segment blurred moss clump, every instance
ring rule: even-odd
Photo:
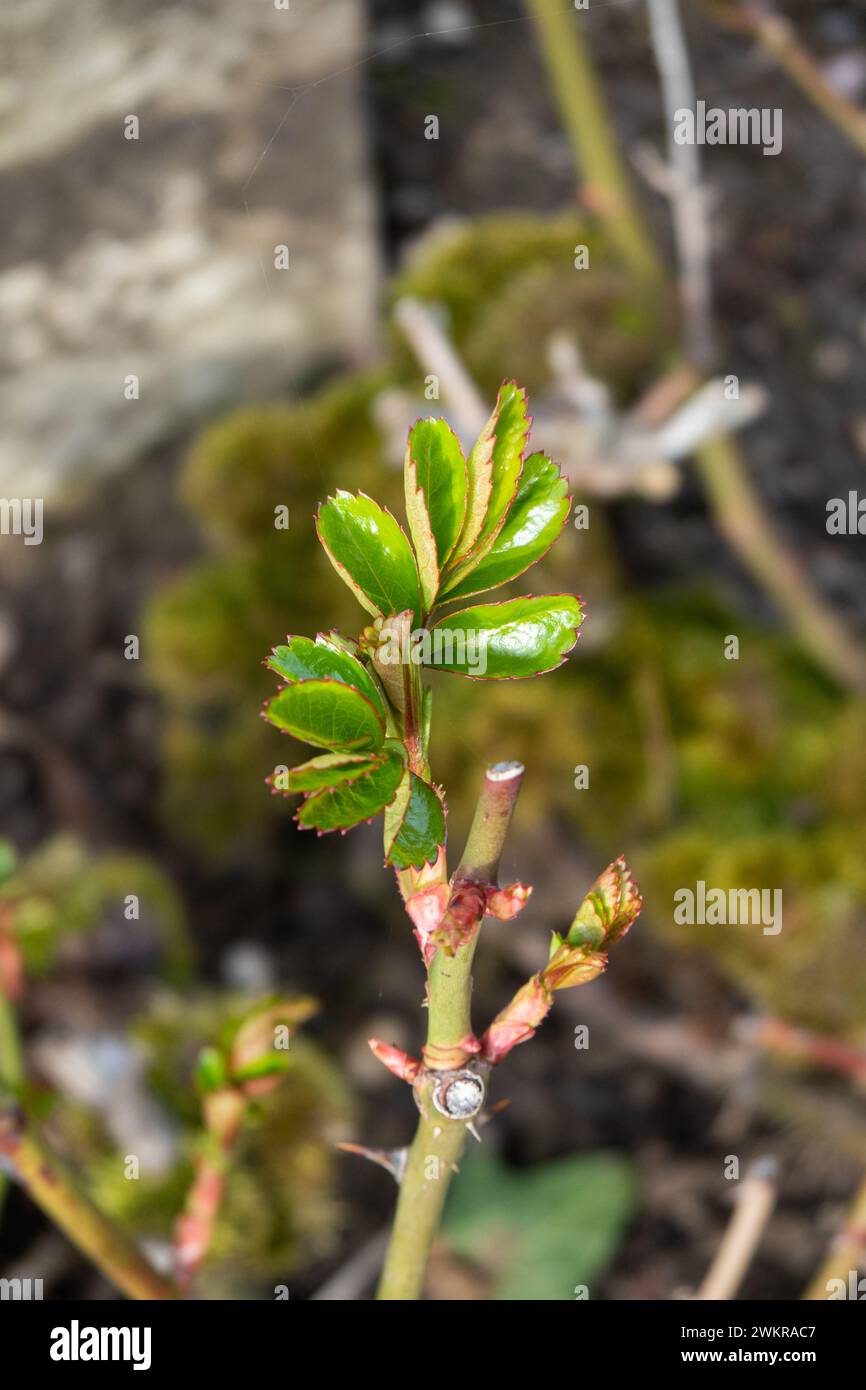
[[[751,629],[739,616],[740,659],[727,662],[721,653],[733,620],[714,604],[680,599],[655,606],[656,642],[670,724],[673,795],[668,818],[636,857],[650,920],[668,943],[709,953],[750,1001],[789,1020],[822,1031],[862,1037],[866,1023],[866,871],[862,850],[866,819],[866,801],[856,785],[866,718],[866,704],[833,691],[786,639]],[[673,919],[675,891],[694,887],[699,879],[714,889],[763,888],[782,891],[782,931],[765,936],[760,925],[677,925]]]
[[[638,299],[633,282],[624,275],[601,227],[569,214],[548,218],[524,214],[494,214],[464,224],[448,225],[425,237],[392,287],[392,298],[408,297],[435,301],[446,308],[448,329],[475,381],[492,400],[504,376],[516,379],[532,396],[548,383],[547,342],[558,331],[576,335],[590,373],[606,382],[620,401],[628,401],[658,364],[667,342],[656,302]],[[398,365],[417,378],[419,369],[394,330],[394,348]],[[575,268],[576,250],[585,246],[590,273]]]
[[[250,1106],[235,1155],[210,1254],[196,1286],[206,1298],[258,1296],[273,1282],[282,1282],[298,1264],[318,1258],[330,1251],[342,1213],[333,1193],[334,1138],[345,1135],[352,1104],[339,1071],[313,1041],[296,1034],[286,1055],[286,1070],[279,1087]],[[165,1173],[129,1180],[125,1175],[124,1156],[112,1150],[94,1126],[66,1120],[65,1145],[86,1171],[94,1200],[145,1238],[168,1242],[192,1175],[192,1157],[202,1118],[192,1077],[199,1053],[249,1001],[207,993],[192,995],[163,990],[154,997],[148,1010],[133,1026],[132,1037],[145,1052],[147,1087],[181,1135],[178,1161]]]
[[[117,852],[96,855],[72,835],[58,833],[13,868],[0,884],[0,905],[7,907],[26,973],[40,976],[50,971],[64,954],[74,953],[75,939],[122,920],[125,934],[146,944],[148,934],[153,938],[167,977],[179,981],[188,978],[192,963],[192,949],[186,929],[182,903],[175,887],[155,863],[142,855]]]

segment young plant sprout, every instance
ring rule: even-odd
[[[480,680],[532,678],[560,667],[577,641],[583,614],[580,598],[568,593],[456,606],[516,579],[544,556],[565,526],[570,506],[566,482],[549,457],[527,451],[530,426],[526,393],[513,382],[504,382],[489,420],[467,458],[446,420],[421,419],[409,431],[404,473],[409,538],[390,512],[365,495],[340,491],[320,507],[316,530],[330,560],[372,620],[355,639],[331,631],[314,639],[294,635],[274,648],[266,664],[285,682],[262,712],[277,728],[323,751],[293,770],[279,769],[268,779],[274,792],[304,797],[295,817],[302,828],[343,832],[384,812],[384,863],[393,867],[427,973],[428,1037],[419,1060],[379,1039],[370,1039],[372,1051],[393,1073],[412,1086],[420,1117],[414,1142],[385,1161],[401,1185],[395,1223],[379,1289],[380,1299],[418,1299],[450,1178],[486,1104],[488,1074],[517,1044],[530,1039],[552,1006],[554,991],[591,981],[606,968],[608,947],[624,935],[640,912],[641,899],[624,859],[617,859],[598,877],[565,934],[554,933],[548,962],[521,988],[479,1039],[470,1019],[473,953],[484,916],[508,921],[522,910],[532,890],[520,882],[499,886],[498,863],[524,772],[520,762],[500,762],[487,769],[464,853],[451,874],[446,863],[446,803],[429,767],[431,691],[423,685],[425,667]]]

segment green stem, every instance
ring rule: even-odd
[[[462,857],[455,875],[455,882],[466,881],[492,886],[496,885],[501,856],[525,770],[519,761],[503,761],[492,765],[487,769]]]
[[[0,988],[0,1085],[4,1085],[17,1092],[23,1084],[24,1076],[24,1066],[23,1053],[15,1008],[4,992]],[[0,1212],[5,1201],[9,1180],[0,1172]]]
[[[466,1123],[427,1113],[424,1086],[416,1089],[423,1110],[403,1175],[392,1234],[377,1296],[381,1300],[413,1300],[421,1297],[426,1266],[450,1180],[462,1154],[466,1139]],[[499,862],[525,769],[519,762],[502,762],[488,768],[454,885],[475,883],[484,887],[496,885]],[[454,1054],[471,1033],[472,964],[481,916],[465,944],[449,957],[440,948],[431,963],[428,979],[428,1032],[425,1056]]]
[[[628,176],[621,158],[604,98],[581,28],[581,17],[558,0],[527,0],[527,6],[535,23],[542,52],[560,112],[574,155],[588,205],[600,216],[624,260],[640,280],[662,288],[665,272],[631,191]]]
[[[19,1088],[23,1083],[24,1078],[23,1063],[23,1054],[14,1006],[5,994],[0,989],[0,1082],[14,1090]]]
[[[428,1048],[458,1049],[471,1032],[472,965],[478,936],[477,930],[471,940],[449,957],[442,951],[437,951],[430,968],[429,984]]]
[[[452,1174],[462,1155],[466,1140],[466,1126],[459,1122],[422,1117],[408,1156],[396,1212],[393,1231],[377,1295],[378,1300],[407,1301],[420,1299],[429,1254],[437,1230]]]
[[[10,1162],[19,1180],[44,1212],[101,1271],[113,1284],[130,1298],[142,1300],[166,1300],[180,1297],[177,1287],[153,1268],[132,1239],[119,1229],[78,1190],[72,1176],[32,1127],[14,1095],[0,1088],[0,1154]]]

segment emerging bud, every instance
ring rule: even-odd
[[[552,939],[550,960],[541,975],[551,991],[567,988],[592,981],[607,968],[607,956],[603,953],[596,953],[586,946],[571,947],[555,932]]]
[[[601,874],[587,894],[566,934],[553,933],[548,964],[523,986],[490,1026],[482,1040],[484,1057],[493,1064],[498,1062],[515,1046],[531,1037],[551,1008],[555,991],[590,982],[599,976],[607,967],[607,948],[626,933],[640,912],[642,901],[625,860],[621,856]],[[521,885],[513,885],[511,889],[501,891],[517,899]]]
[[[429,966],[437,948],[431,938],[443,917],[450,897],[445,850],[443,845],[434,862],[423,866],[420,870],[411,869],[404,872],[410,886],[404,890],[406,910],[415,928],[414,934],[426,966]]]
[[[499,920],[505,921],[513,919],[524,907],[532,892],[532,887],[519,882],[501,888],[497,887],[489,891],[486,906],[487,914]]]
[[[571,946],[589,946],[593,951],[603,947],[608,948],[627,933],[641,911],[643,901],[624,857],[620,856],[605,869],[592,886],[580,906],[564,939]]]
[[[467,944],[474,936],[485,914],[487,895],[484,885],[472,882],[458,882],[453,885],[446,910],[439,924],[431,935],[430,940],[433,945],[442,948],[447,955],[452,955],[462,946]]]

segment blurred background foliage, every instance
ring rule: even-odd
[[[302,1262],[321,1259],[332,1252],[343,1214],[333,1191],[336,1137],[345,1133],[353,1108],[343,1077],[321,1048],[301,1036],[293,1036],[280,1086],[250,1106],[235,1154],[209,1257],[196,1284],[201,1296],[210,1298],[273,1297],[273,1284],[286,1281]],[[73,1148],[96,1201],[147,1239],[164,1244],[169,1238],[191,1179],[191,1155],[201,1124],[193,1077],[197,1055],[248,1002],[225,993],[178,993],[160,989],[132,1028],[132,1037],[144,1055],[146,1086],[169,1121],[179,1128],[178,1158],[159,1179],[127,1181],[116,1152],[98,1135],[82,1133]]]
[[[467,1264],[476,1283],[475,1296],[510,1301],[557,1301],[591,1297],[594,1286],[615,1253],[637,1200],[635,1176],[629,1163],[616,1154],[602,1153],[537,1165],[525,1173],[515,1173],[491,1155],[477,1149],[461,1167],[461,1182],[455,1184],[449,1197],[444,1230],[453,1253]]]
[[[14,935],[27,976],[38,976],[49,972],[59,963],[70,963],[87,956],[78,939],[103,928],[109,950],[111,937],[121,934],[123,950],[128,953],[131,938],[138,936],[141,964],[159,961],[169,979],[188,982],[194,969],[194,953],[187,929],[181,896],[167,874],[146,856],[116,852],[95,854],[70,834],[59,834],[43,843],[21,863],[10,862],[10,872],[0,884],[0,904],[14,924]]]

